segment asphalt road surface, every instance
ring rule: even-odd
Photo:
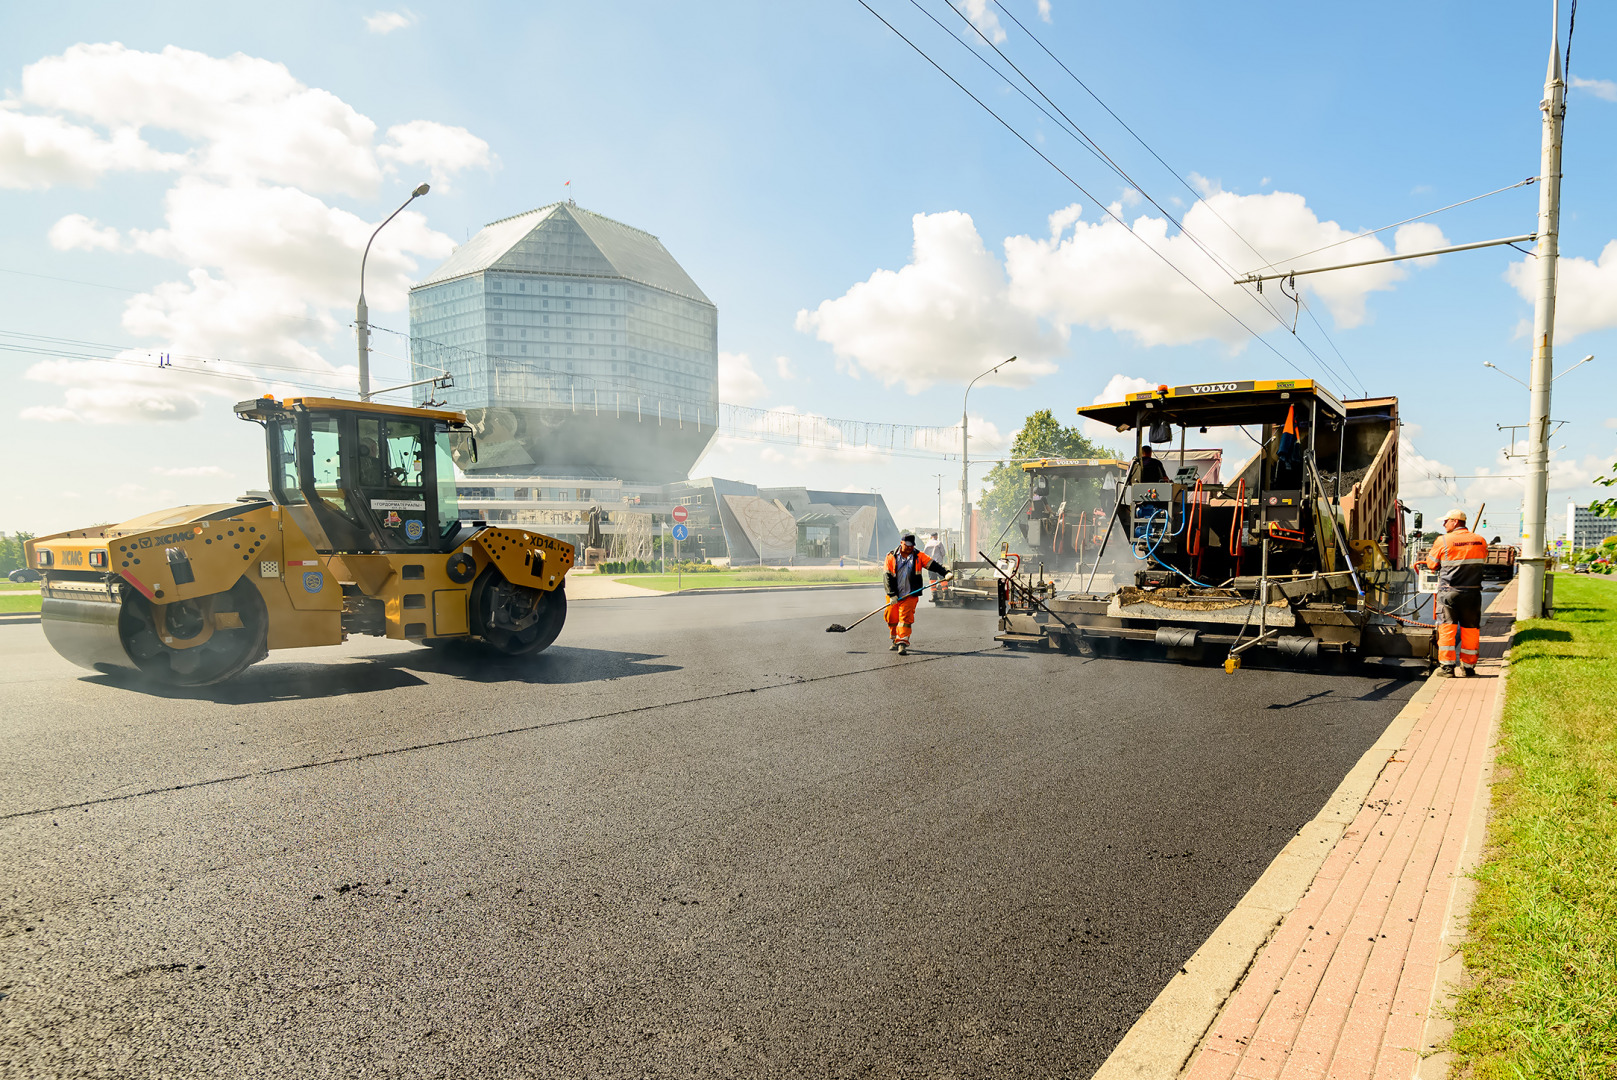
[[[879,619],[841,636],[823,632],[880,602],[874,589],[577,602],[559,644],[535,659],[494,663],[366,638],[343,647],[276,654],[224,688],[177,694],[76,669],[54,656],[37,625],[0,625],[0,1076],[338,1076],[553,1077],[768,1076],[1086,1077],[1393,717],[1415,684],[1392,678],[1213,668],[1008,651],[992,645],[992,613],[922,609],[912,655],[889,654]]]

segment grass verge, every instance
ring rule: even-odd
[[[39,582],[24,583],[16,583],[0,578],[0,593],[7,592],[15,592],[38,591],[40,584]]]
[[[1470,983],[1455,1007],[1454,1074],[1476,1080],[1617,1077],[1617,581],[1557,574],[1555,618],[1519,623],[1512,649],[1485,862],[1478,868],[1479,891],[1470,916],[1469,937],[1463,948]]]
[[[613,580],[626,584],[662,591],[673,591],[678,588],[755,588],[837,583],[875,583],[883,580],[882,574],[855,570],[794,571],[780,572],[739,570],[733,572],[635,575],[617,576]]]
[[[38,613],[41,609],[41,597],[37,592],[33,594],[9,595],[0,592],[0,614],[33,612]]]

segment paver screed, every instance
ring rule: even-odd
[[[1419,1068],[1419,1053],[1443,958],[1453,950],[1443,936],[1474,806],[1487,795],[1482,779],[1491,754],[1490,737],[1495,701],[1502,688],[1502,659],[1511,634],[1514,586],[1499,595],[1485,620],[1476,678],[1448,678],[1381,772],[1364,805],[1325,862],[1303,897],[1263,949],[1184,1073],[1189,1080],[1241,1078],[1412,1078]]]

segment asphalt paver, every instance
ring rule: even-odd
[[[535,659],[489,662],[469,653],[358,639],[345,647],[276,654],[227,686],[179,692],[73,668],[52,654],[36,624],[0,628],[0,1074],[74,1076],[1087,1076],[1399,710],[1416,685],[1389,676],[1207,667],[1005,650],[992,643],[992,612],[922,610],[911,656],[890,654],[878,619],[842,636],[823,632],[880,602],[876,589],[601,600],[574,605],[559,644]]]

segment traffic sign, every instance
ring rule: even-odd
[[[682,541],[686,540],[689,534],[688,527],[683,523],[678,523],[673,526],[672,533],[673,538],[677,541]]]
[[[688,517],[688,508],[683,505],[679,505],[673,508],[672,515],[673,520],[677,523],[684,523]]]

